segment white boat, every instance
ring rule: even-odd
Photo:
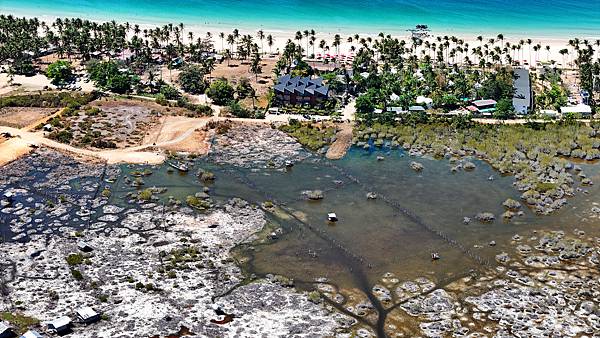
[[[169,166],[173,167],[173,168],[177,169],[182,172],[185,172],[189,171],[189,167],[185,164],[180,162],[170,162],[172,161],[168,162]]]

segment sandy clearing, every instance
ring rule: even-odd
[[[134,147],[136,149],[122,149],[103,151],[96,151],[77,148],[45,138],[43,133],[35,133],[24,130],[8,127],[0,127],[0,133],[5,132],[9,133],[20,138],[18,145],[14,145],[7,148],[6,151],[2,151],[4,160],[9,162],[24,154],[24,146],[30,149],[27,145],[44,146],[55,149],[64,151],[78,155],[86,156],[99,159],[111,163],[119,163],[123,162],[130,163],[140,163],[157,164],[161,163],[165,160],[165,156],[159,152],[143,151],[151,147],[149,146]],[[9,143],[12,139],[2,144]]]
[[[0,124],[8,126],[23,128],[29,125],[37,125],[41,121],[53,114],[59,109],[55,108],[49,108],[27,107],[5,107],[0,109]]]
[[[202,130],[211,118],[192,118],[180,116],[164,116],[159,124],[149,131],[143,141],[143,144],[156,144],[162,149],[173,151],[179,151],[190,152],[202,155],[207,153],[210,147],[207,139],[208,133]]]
[[[29,143],[22,139],[18,138],[11,138],[0,143],[0,167],[32,151],[32,149],[29,145]]]

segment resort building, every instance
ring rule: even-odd
[[[324,85],[321,77],[313,79],[309,77],[293,77],[289,75],[284,75],[279,78],[276,85],[273,87],[277,103],[284,105],[289,104],[303,104],[316,105],[324,103],[328,99],[329,91],[328,86]]]
[[[514,70],[515,80],[514,78],[513,87],[515,91],[512,101],[515,112],[520,115],[525,115],[532,111],[532,100],[531,83],[528,69],[518,68]]]
[[[495,112],[497,103],[495,100],[487,99],[485,100],[477,100],[472,102],[472,105],[467,107],[472,113],[477,115],[478,114],[483,116],[487,116],[491,117],[494,112]]]

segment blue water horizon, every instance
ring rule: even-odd
[[[534,0],[519,2],[507,0],[369,0],[334,1],[330,0],[292,0],[180,0],[176,1],[156,0],[0,0],[0,14],[22,16],[36,16],[43,20],[55,17],[79,17],[94,20],[110,20],[142,24],[161,24],[182,22],[191,27],[203,27],[218,28],[226,32],[236,28],[241,30],[292,31],[311,29],[324,33],[375,34],[382,32],[393,34],[404,33],[418,24],[427,24],[434,34],[493,35],[500,33],[514,37],[581,38],[600,38],[600,0],[582,1]]]

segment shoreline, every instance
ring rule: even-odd
[[[592,41],[600,39],[600,29],[597,37],[589,36],[585,37],[553,35],[549,36],[524,35],[518,36],[512,33],[492,32],[449,32],[432,30],[429,36],[422,41],[436,42],[437,37],[454,36],[468,44],[471,49],[487,43],[491,39],[497,40],[498,33],[504,35],[503,43],[518,44],[520,40],[532,39],[531,45],[525,43],[520,56],[513,59],[518,60],[527,60],[530,65],[534,59],[541,62],[547,62],[551,60],[562,66],[563,57],[558,51],[567,48],[569,52],[566,58],[567,63],[572,62],[572,49],[569,45],[569,40],[576,38]],[[271,50],[263,39],[263,53],[277,53],[285,47],[285,43],[289,40],[296,42],[295,37],[296,31],[283,29],[269,29],[264,27],[221,26],[209,24],[184,24],[183,43],[189,43],[188,32],[194,32],[194,38],[205,37],[209,31],[212,35],[215,51],[221,51],[228,48],[227,43],[219,38],[219,33],[223,32],[226,36],[238,27],[240,36],[250,34],[261,47],[261,43],[257,36],[257,32],[262,29],[265,36],[272,35],[274,42]],[[314,49],[314,55],[329,53],[333,55],[335,51],[333,47],[326,53],[318,47],[320,40],[326,40],[328,47],[332,43],[336,34],[340,34],[341,42],[339,49],[340,54],[349,54],[353,45],[357,52],[361,44],[354,42],[347,42],[348,37],[358,35],[362,38],[368,38],[377,39],[379,33],[369,32],[360,32],[348,30],[328,31],[316,31]],[[130,22],[131,27],[137,24],[141,30],[163,26],[169,22],[158,19],[154,21],[150,18],[133,21],[129,21],[113,18],[118,23]],[[36,18],[47,23],[52,22],[60,16],[48,15],[36,15],[29,13],[19,13],[10,13],[17,17]],[[396,32],[384,33],[396,38],[405,40],[410,43],[410,33],[404,29]],[[105,22],[110,20],[98,17],[81,16],[82,19],[89,20],[93,22]],[[542,45],[536,59],[533,47],[537,44]],[[305,37],[299,43],[305,50],[307,45]],[[307,55],[312,54],[314,48],[310,46]],[[483,37],[483,43],[477,40],[478,35]],[[169,23],[176,25],[179,21],[175,20]],[[550,46],[550,52],[546,51],[545,46]],[[528,52],[531,47],[531,59]],[[467,55],[471,55],[471,51]]]
[[[122,13],[99,14],[93,15],[76,11],[66,11],[58,9],[47,11],[42,8],[19,8],[6,11],[5,15],[9,14],[20,17],[38,18],[42,21],[53,21],[57,18],[79,18],[97,22],[114,20],[118,23],[130,22],[132,24],[136,23],[141,26],[160,26],[171,23],[175,25],[183,22],[186,27],[196,32],[216,32],[232,30],[236,28],[243,32],[255,32],[262,29],[266,33],[294,35],[297,30],[314,29],[319,33],[326,35],[342,34],[347,36],[357,34],[374,37],[382,31],[395,37],[402,37],[410,35],[407,30],[414,28],[414,24],[403,23],[393,24],[393,29],[388,22],[380,25],[364,23],[353,26],[340,22],[323,23],[316,20],[308,24],[299,18],[297,26],[270,21],[256,22],[247,18],[218,18],[213,21],[209,18],[184,16],[178,17],[176,13],[170,18],[149,14],[134,15]],[[474,38],[480,35],[491,37],[502,33],[508,38],[516,39],[525,38],[551,40],[567,40],[575,38],[593,40],[600,39],[600,29],[586,28],[579,28],[569,32],[564,29],[539,29],[532,30],[529,26],[522,29],[512,28],[496,28],[484,29],[489,26],[486,22],[467,26],[463,23],[450,24],[446,23],[437,30],[435,23],[430,25],[434,36],[453,35],[468,38]],[[416,22],[428,25],[427,18],[423,18],[423,22]],[[243,23],[244,19],[248,23]]]

